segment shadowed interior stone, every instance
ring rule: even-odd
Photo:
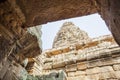
[[[119,68],[120,60],[120,49],[116,42],[120,45],[120,27],[119,29],[120,23],[120,0],[48,0],[11,0],[0,0],[0,80],[31,80],[29,79],[36,80],[43,80],[50,76],[48,80],[50,79],[55,80],[108,80],[119,80],[120,78],[119,74],[120,74]],[[41,45],[41,40],[37,37],[41,37],[41,33],[38,33],[37,29],[35,28],[31,30],[32,34],[28,33],[27,29],[26,28],[38,25],[45,24],[45,23],[60,20],[70,18],[92,14],[98,12],[101,16],[107,25],[110,31],[112,32],[113,38],[111,35],[106,36],[93,39],[89,38],[89,37],[86,32],[83,31],[77,28],[73,23],[69,22],[65,23],[61,29],[58,33],[54,41],[53,48],[43,53],[47,55],[39,54],[42,52]],[[68,66],[69,64],[69,70],[73,70],[75,71],[70,73],[65,71],[66,66]],[[48,63],[53,67],[48,67],[44,70],[43,65],[47,64]],[[50,75],[51,71],[56,71],[57,76],[55,75]],[[72,64],[77,66],[78,70],[74,67],[70,67]],[[28,64],[27,62],[23,62],[27,59],[28,59]],[[116,40],[114,42],[113,36]],[[58,70],[64,70],[60,72]],[[86,74],[86,71],[88,75],[83,75]],[[98,70],[98,66],[99,68],[101,70]],[[65,55],[65,54],[69,54],[70,55]],[[38,45],[38,41],[39,39],[39,43]],[[77,71],[77,74],[73,74],[76,73]],[[67,75],[69,74],[70,76]]]

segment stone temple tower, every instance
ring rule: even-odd
[[[53,47],[52,49],[45,50],[40,56],[36,58],[36,65],[33,66],[32,71],[33,71],[32,74],[39,75],[43,75],[43,77],[47,79],[44,80],[120,80],[120,48],[116,43],[113,38],[112,35],[106,35],[94,38],[89,38],[89,37],[85,31],[81,30],[72,23],[71,22],[67,22],[63,24],[61,28],[58,32],[57,35],[54,40]],[[61,72],[58,71],[63,71],[61,76]],[[48,76],[46,77],[44,77],[46,75]],[[65,74],[63,74],[64,71]],[[41,70],[40,68],[41,66]],[[54,76],[53,74],[54,72]],[[52,79],[53,78],[55,79]]]
[[[62,26],[58,33],[57,34],[54,40],[53,44],[53,48],[57,47],[68,46],[69,46],[76,43],[77,44],[78,43],[82,43],[90,40],[89,36],[88,35],[85,31],[81,30],[80,29],[80,28],[75,25],[71,22],[65,22]]]

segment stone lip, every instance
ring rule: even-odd
[[[118,46],[114,46],[109,48],[115,48],[113,49],[104,49],[100,51],[96,51],[95,53],[95,51],[86,53],[83,52],[83,55],[82,52],[79,54],[74,56],[74,57],[73,59],[71,54],[71,59],[67,60],[61,59],[60,58],[56,61],[58,62],[54,61],[55,60],[57,59],[53,59],[50,63],[49,61],[49,65],[46,66],[47,63],[48,65],[48,62],[45,64],[43,69],[46,70],[50,70],[48,69],[55,68],[62,68],[66,65],[76,64],[77,63],[87,61],[100,59],[112,56],[114,56],[118,55],[119,57],[120,49]],[[48,66],[49,66],[49,68],[45,68]],[[62,60],[64,61],[61,61]],[[52,62],[54,63],[51,63]],[[51,68],[50,67],[51,65]]]
[[[26,18],[26,23],[24,24],[28,26],[25,27],[37,26],[35,25],[46,24],[48,22],[50,22],[64,19],[76,17],[81,16],[92,14],[97,12],[97,10],[95,6],[95,1],[93,0],[76,0],[78,1],[72,0],[50,0],[52,1],[46,0],[47,1],[43,0],[25,0],[27,1],[23,0],[16,0],[18,5],[19,5]]]
[[[110,42],[111,43],[117,45],[112,36],[113,35],[105,35],[103,36],[91,39],[92,40],[87,42],[81,43],[81,42],[70,44],[72,45],[66,45],[57,47],[50,49],[47,50],[42,53],[47,54],[45,55],[49,57],[61,54],[67,53],[73,50],[82,50],[86,48],[88,48],[99,45],[100,46],[105,46],[105,45],[108,46],[110,44],[106,45],[106,43],[104,44],[104,42]]]

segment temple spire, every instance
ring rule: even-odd
[[[86,40],[90,40],[89,36],[88,35],[85,31],[81,30],[80,29],[80,28],[76,26],[71,22],[65,22],[60,29],[57,34],[55,38],[53,43],[53,47],[57,47],[68,46],[75,43],[80,43],[86,41]]]

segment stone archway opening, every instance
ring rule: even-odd
[[[37,42],[38,41],[36,36],[34,36],[38,34],[31,34],[27,32],[26,28],[38,25],[45,24],[45,23],[75,17],[81,16],[88,15],[98,12],[104,20],[115,39],[120,46],[120,27],[119,29],[120,23],[119,25],[120,19],[120,9],[119,11],[120,5],[120,0],[11,0],[1,0],[0,3],[0,80],[6,80],[31,79],[42,78],[40,77],[35,77],[28,74],[28,72],[30,73],[37,72],[41,74],[40,70],[43,68],[45,68],[44,70],[49,72],[49,68],[50,70],[57,69],[63,67],[67,71],[73,73],[69,73],[69,76],[73,76],[73,74],[78,75],[82,75],[77,73],[77,71],[75,72],[76,68],[72,68],[75,67],[82,73],[88,76],[81,76],[81,80],[87,79],[91,79],[94,77],[97,79],[120,79],[120,76],[117,74],[120,74],[118,67],[120,66],[120,58],[119,56],[120,50],[119,46],[115,43],[114,39],[110,36],[102,37],[103,38],[99,40],[94,38],[93,42],[81,44],[79,44],[67,47],[61,48],[56,48],[46,51],[46,55],[42,57],[43,56],[37,56],[42,52]],[[95,52],[93,56],[93,52],[86,55],[84,55],[84,50],[83,52],[79,51],[78,53],[75,52],[74,56],[71,57],[77,58],[75,56],[80,53],[79,60],[69,60],[66,62],[62,61],[66,59],[68,59],[62,55],[62,56],[63,57],[56,61],[56,59],[59,59],[57,55],[61,55],[61,53],[67,53],[73,51],[71,50],[76,50],[85,49],[90,47],[92,46],[93,51],[97,49],[93,47],[95,46],[101,50],[102,48],[103,50],[104,51],[99,54]],[[45,59],[46,60],[44,63],[49,63],[40,69],[38,66],[37,64],[44,64],[41,62]],[[69,80],[77,79],[74,76],[74,78],[69,77]],[[51,74],[49,75],[54,75],[55,79],[57,77],[58,79],[58,75]],[[61,71],[59,75],[64,74]],[[51,57],[54,57],[51,62]],[[82,61],[84,63],[81,63],[81,59]],[[96,74],[92,76],[90,75],[95,74]],[[28,64],[27,66],[26,68],[26,64]],[[86,73],[83,71],[84,69]],[[98,73],[99,73],[101,74],[97,75]],[[91,49],[87,49],[90,50],[91,52]],[[36,28],[35,31],[37,31]],[[70,65],[65,65],[68,64]]]
[[[54,22],[46,23],[48,24],[43,24],[41,30],[42,30],[42,34],[41,38],[42,40],[42,44],[43,50],[52,48],[52,46],[54,39],[57,34],[57,33],[60,29],[61,26],[62,28],[63,23],[66,22],[71,22],[81,29],[82,30],[86,31],[88,33],[89,37],[93,38],[96,37],[102,36],[104,35],[111,34],[106,25],[104,21],[100,16],[98,13],[94,13],[96,14],[93,14],[81,17],[78,17],[67,19]]]
[[[119,59],[119,57],[113,57],[115,52],[116,53],[117,53],[116,51],[120,52],[120,49],[116,42],[114,40],[112,36],[113,35],[105,35],[100,37],[94,38],[90,38],[85,31],[82,30],[75,26],[74,23],[68,21],[71,21],[69,20],[65,20],[68,22],[63,23],[62,27],[60,27],[60,29],[56,35],[56,36],[53,43],[53,47],[50,49],[43,51],[43,54],[42,52],[41,57],[45,57],[41,59],[43,59],[43,67],[41,71],[43,75],[50,75],[52,74],[59,75],[59,71],[61,70],[65,72],[67,74],[62,77],[61,76],[61,80],[65,80],[82,79],[82,80],[89,79],[93,79],[97,80],[104,79],[112,79],[117,78],[119,77],[114,77],[114,78],[108,74],[116,75],[115,65],[116,65],[113,60],[117,59],[115,58]],[[98,32],[97,29],[95,33],[93,29],[92,28],[92,33],[96,35],[96,33],[101,32],[98,26],[103,28],[100,24],[98,25],[97,24]],[[93,20],[92,22],[87,19],[85,19],[89,21],[86,23],[90,23],[89,22],[95,26],[96,20]],[[54,24],[48,27],[57,27],[58,23],[56,23],[57,25]],[[55,79],[59,79],[60,77],[56,76],[54,76]],[[49,33],[49,37],[50,36],[51,32]],[[77,22],[78,21],[76,19],[75,22]],[[87,24],[89,26],[90,28],[90,24]],[[110,73],[113,71],[115,73]],[[108,75],[104,77],[103,77],[104,75]],[[81,21],[79,20],[78,20],[79,23]],[[43,41],[47,40],[47,39],[43,40]],[[48,39],[49,41],[50,38],[48,38]],[[104,26],[105,28],[107,27],[105,26]],[[53,30],[54,32],[54,29],[52,28]],[[45,79],[47,79],[46,76]],[[85,30],[87,29],[86,27]],[[44,25],[43,27],[45,27]],[[119,55],[118,53],[117,55]],[[50,76],[49,78],[51,78]],[[92,23],[93,22],[95,23]]]

